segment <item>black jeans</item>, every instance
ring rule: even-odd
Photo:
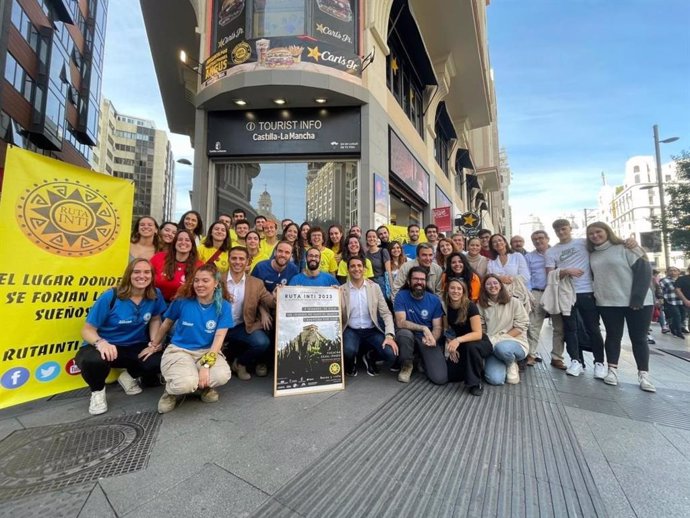
[[[143,361],[137,355],[148,345],[144,343],[130,346],[117,346],[117,358],[112,362],[102,359],[100,352],[93,345],[87,345],[80,348],[75,358],[75,362],[80,369],[82,376],[92,391],[101,391],[105,386],[105,381],[111,368],[124,368],[134,378],[142,378],[143,384],[149,386],[159,385],[158,378],[162,352],[155,353]]]
[[[647,338],[652,316],[653,306],[649,305],[637,310],[633,310],[628,307],[598,307],[606,329],[605,349],[608,364],[617,365],[619,361],[624,322],[627,324],[629,337],[631,341],[633,354],[639,371],[648,371],[649,363],[649,350]]]
[[[562,315],[567,352],[572,360],[579,360],[581,356],[577,324],[577,314],[578,312],[587,331],[591,338],[592,350],[595,362],[604,363],[604,345],[599,326],[599,312],[595,303],[593,293],[576,293],[576,302],[571,311],[571,315]]]
[[[682,326],[684,314],[682,305],[673,305],[666,303],[664,305],[664,311],[668,326],[672,334],[676,336],[682,336]]]

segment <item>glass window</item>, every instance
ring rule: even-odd
[[[399,51],[397,47],[404,48],[397,41],[397,33],[393,33],[389,39],[390,53],[387,57],[387,86],[397,100],[419,134],[424,138],[423,111],[423,93],[424,89],[419,80],[412,64],[406,53]]]
[[[288,218],[301,222],[306,220],[317,224],[326,225],[337,222],[348,227],[357,221],[358,163],[352,160],[337,161],[301,162],[216,163],[217,181],[216,186],[217,212],[229,212],[238,207],[247,209],[252,220],[258,213],[277,220]]]
[[[8,53],[6,59],[6,63],[4,77],[27,101],[31,102],[31,99],[34,88],[34,82],[33,80],[15,59],[12,55]]]
[[[305,0],[253,0],[251,14],[252,22],[252,36],[256,38],[262,37],[291,36],[306,34],[305,17],[306,8],[305,4]]]

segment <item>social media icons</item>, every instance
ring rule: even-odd
[[[65,366],[65,371],[70,375],[75,376],[81,374],[81,370],[79,368],[76,364],[75,360],[74,358],[69,360]]]
[[[48,382],[54,379],[59,375],[61,370],[60,366],[57,362],[53,361],[49,361],[41,365],[35,370],[34,375],[36,379],[40,382]]]
[[[4,373],[0,379],[0,383],[4,388],[12,390],[12,389],[16,389],[22,386],[28,381],[30,374],[26,368],[22,367],[16,367],[8,370]]]

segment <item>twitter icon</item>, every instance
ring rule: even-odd
[[[46,382],[51,381],[59,375],[60,371],[60,365],[56,362],[50,361],[41,365],[36,369],[35,373],[35,377],[38,381],[42,382]]]

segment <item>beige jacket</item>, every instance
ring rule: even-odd
[[[516,297],[511,297],[510,302],[506,304],[498,304],[492,303],[486,308],[479,306],[479,310],[483,329],[494,346],[499,342],[505,340],[512,340],[519,343],[524,350],[528,353],[529,347],[527,337],[527,332],[529,325],[529,317],[522,304]],[[520,334],[517,336],[508,335],[508,331],[514,328],[520,329]]]
[[[368,308],[370,317],[377,329],[385,334],[395,335],[394,323],[392,314],[389,309],[384,297],[379,286],[375,282],[365,279],[364,284],[366,291]],[[347,327],[349,319],[350,289],[350,281],[340,286],[341,300],[342,324],[344,330]],[[379,322],[379,315],[383,321],[385,329],[381,329]]]
[[[546,312],[553,315],[560,314],[569,316],[576,301],[576,295],[570,277],[560,278],[560,270],[556,269],[548,273],[547,278],[547,286],[541,298],[541,304]]]

